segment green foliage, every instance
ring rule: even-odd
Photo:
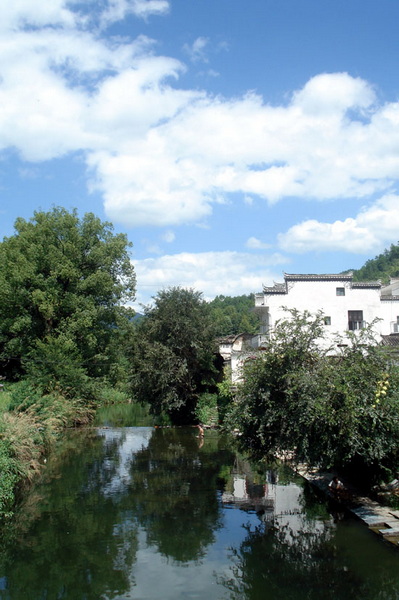
[[[15,488],[18,481],[18,473],[16,460],[10,455],[9,444],[1,438],[0,440],[0,471],[1,475],[0,482],[0,519],[2,520],[12,516],[12,511],[15,501]]]
[[[119,390],[112,386],[103,385],[97,392],[97,400],[101,406],[105,406],[115,404],[121,404],[126,405],[129,401],[129,397],[127,393],[123,391]]]
[[[218,395],[217,396],[218,414],[219,424],[223,424],[226,418],[226,414],[229,411],[233,401],[233,394],[231,388],[231,373],[229,368],[224,374],[224,379],[217,384]]]
[[[215,297],[209,304],[211,312],[211,317],[215,326],[215,335],[220,336],[235,335],[241,333],[251,333],[256,334],[259,330],[259,319],[254,310],[254,294],[231,297],[220,295]]]
[[[267,350],[245,366],[245,382],[240,389],[227,420],[229,427],[237,426],[241,431],[240,444],[257,457],[267,453],[294,453],[295,459],[319,466],[355,469],[368,477],[379,477],[397,465],[399,437],[399,368],[391,364],[381,348],[373,344],[372,329],[368,328],[356,334],[351,333],[342,348],[339,356],[329,354],[328,349],[320,350],[323,337],[323,317],[321,313],[313,316],[306,312],[301,314],[293,310],[290,318],[277,324],[274,335]]]
[[[121,304],[134,298],[135,278],[128,252],[129,245],[124,234],[114,234],[110,224],[102,222],[90,212],[79,220],[76,211],[68,212],[60,207],[47,212],[35,212],[32,220],[16,219],[14,236],[4,239],[0,246],[0,365],[6,376],[16,378],[26,374],[46,391],[52,392],[56,385],[61,386],[70,394],[85,395],[88,377],[110,377],[110,366],[120,357],[120,342],[114,340],[126,333],[131,315]]]
[[[0,413],[5,411],[9,409],[10,399],[10,395],[8,391],[4,391],[0,392]]]
[[[198,421],[203,424],[209,426],[218,424],[218,398],[217,394],[205,393],[200,395],[196,408],[196,416]]]
[[[42,391],[39,387],[34,385],[29,380],[23,380],[11,385],[9,395],[10,395],[9,408],[10,411],[17,410],[25,410],[31,406],[36,404],[42,402],[43,395]]]
[[[154,306],[147,308],[145,312],[146,318],[142,320],[138,326],[131,353],[132,363],[132,374],[131,385],[133,396],[137,401],[149,403],[153,414],[167,413],[175,424],[191,422],[195,417],[195,410],[199,395],[212,387],[215,373],[213,365],[213,340],[214,334],[209,314],[209,308],[199,292],[175,287],[160,292],[156,295]]]
[[[399,245],[391,244],[390,248],[385,250],[384,252],[373,259],[368,260],[362,268],[353,271],[353,277],[354,281],[368,281],[381,279],[384,284],[388,284],[390,277],[399,277]]]
[[[48,453],[61,432],[66,428],[82,424],[88,424],[93,417],[94,411],[74,398],[66,402],[64,397],[55,391],[51,394],[43,395],[40,389],[25,381],[21,381],[13,384],[9,384],[10,410],[0,414],[0,521],[12,516],[12,511],[20,490],[30,483],[40,470],[40,462],[43,455]]]

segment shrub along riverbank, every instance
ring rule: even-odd
[[[12,517],[14,507],[24,490],[30,485],[34,478],[40,471],[47,455],[64,429],[90,423],[94,413],[94,408],[75,399],[67,399],[58,392],[43,395],[25,382],[20,382],[9,386],[7,390],[0,393],[0,522]]]

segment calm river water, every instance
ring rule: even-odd
[[[0,599],[15,600],[176,600],[180,599],[233,600],[329,600],[388,600],[399,599],[399,551],[387,545],[367,530],[365,526],[343,515],[330,513],[328,505],[301,479],[285,468],[262,464],[252,465],[236,453],[230,439],[208,431],[202,444],[194,429],[113,426],[126,423],[126,414],[103,417],[109,425],[72,433],[59,453],[49,459],[41,482],[32,491],[18,512],[15,522],[4,531],[0,552]]]

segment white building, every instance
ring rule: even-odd
[[[246,333],[228,336],[219,340],[219,353],[222,357],[224,361],[224,364],[229,366],[231,370],[231,377],[233,385],[240,380],[240,372],[243,362],[253,355],[259,345],[259,335],[256,336]]]
[[[306,310],[313,314],[322,311],[326,329],[325,343],[329,347],[338,334],[344,337],[347,331],[357,331],[376,320],[373,329],[378,341],[389,346],[399,346],[399,279],[392,279],[390,285],[382,286],[381,282],[354,282],[352,273],[344,274],[284,274],[284,282],[275,284],[270,287],[264,287],[263,292],[255,295],[255,309],[259,312],[261,320],[260,333],[251,339],[242,334],[231,339],[228,351],[224,357],[226,361],[230,361],[233,385],[241,379],[241,368],[247,359],[256,354],[256,349],[260,348],[270,337],[278,320],[290,318],[287,309],[295,309],[302,313]]]
[[[326,327],[327,339],[330,343],[337,333],[343,335],[348,331],[357,331],[379,318],[373,329],[382,342],[386,336],[399,333],[399,284],[399,280],[393,280],[389,286],[382,287],[381,282],[354,282],[352,273],[346,274],[284,274],[284,283],[276,283],[271,287],[264,287],[263,293],[255,294],[255,307],[260,313],[262,325],[259,340],[259,345],[269,337],[277,321],[289,317],[284,309],[297,309],[300,313],[306,310],[314,314],[322,310]]]

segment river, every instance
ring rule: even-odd
[[[213,431],[206,431],[204,441],[197,438],[195,428],[156,428],[149,426],[125,426],[138,420],[124,409],[103,415],[100,427],[71,432],[60,450],[49,457],[41,480],[30,492],[16,514],[16,518],[3,532],[0,553],[0,600],[175,600],[182,599],[221,600],[225,599],[244,600],[329,600],[391,600],[399,598],[399,552],[379,539],[362,524],[345,515],[337,513],[303,480],[282,465],[252,464],[236,453],[232,440]]]

